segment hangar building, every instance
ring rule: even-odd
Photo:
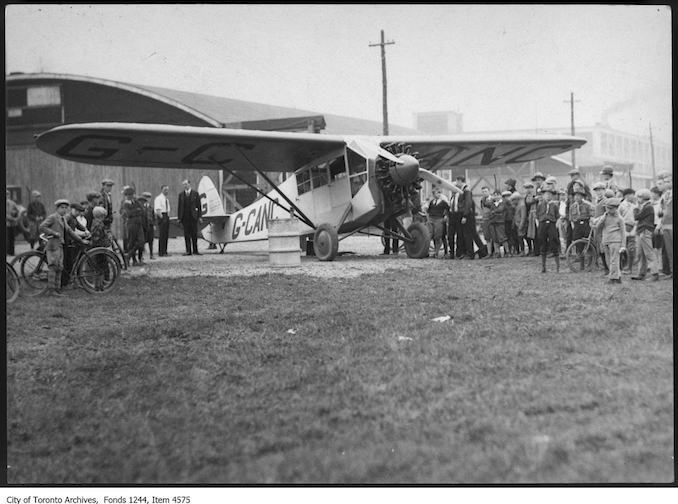
[[[229,212],[248,204],[256,198],[256,193],[242,184],[236,184],[217,170],[189,169],[185,170],[95,166],[58,159],[39,150],[34,146],[33,135],[62,124],[92,122],[129,122],[285,131],[299,131],[334,134],[380,135],[382,127],[380,122],[314,112],[161,88],[119,82],[87,76],[44,73],[6,75],[6,184],[16,202],[27,206],[31,190],[39,190],[48,209],[54,200],[64,197],[72,201],[82,201],[88,191],[100,190],[102,178],[114,179],[113,208],[119,208],[122,198],[120,191],[124,185],[133,185],[138,193],[148,190],[156,196],[163,184],[169,185],[171,195],[177,195],[181,189],[181,181],[186,177],[196,185],[202,175],[209,175],[216,184],[221,179],[225,206]],[[412,134],[418,131],[391,125],[392,134]],[[244,176],[255,182],[256,174],[247,172]],[[176,216],[176,197],[175,203],[170,215]]]

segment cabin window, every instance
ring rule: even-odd
[[[329,184],[328,169],[328,163],[322,163],[321,165],[312,167],[310,170],[310,174],[312,182],[312,187],[317,188]]]
[[[354,152],[349,149],[348,152],[349,176],[353,175],[367,171],[366,160],[361,156]]]
[[[351,192],[352,198],[367,181],[367,164],[365,158],[352,151],[349,148],[348,153],[349,175]]]
[[[299,195],[303,194],[311,190],[310,172],[309,170],[305,170],[297,174],[297,178],[298,194]]]
[[[340,179],[346,177],[346,169],[345,160],[344,156],[340,156],[329,163],[329,167],[330,177],[331,180]]]

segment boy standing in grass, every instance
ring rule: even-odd
[[[604,203],[605,213],[594,220],[594,226],[601,235],[601,243],[609,269],[608,283],[621,283],[621,278],[619,265],[620,261],[620,252],[625,249],[626,237],[626,233],[624,221],[618,213],[618,209],[620,202],[618,198],[607,198]]]
[[[553,200],[556,194],[556,190],[551,188],[546,188],[541,191],[543,199],[537,204],[538,238],[541,248],[542,268],[541,272],[546,274],[546,264],[547,254],[549,250],[555,259],[556,265],[556,272],[559,272],[560,258],[559,250],[560,246],[558,232],[556,227],[556,223],[559,215],[559,203]]]
[[[634,209],[634,214],[636,221],[636,233],[637,247],[639,262],[639,270],[637,275],[632,277],[632,280],[644,280],[649,266],[653,281],[658,280],[658,266],[653,248],[653,237],[655,233],[655,210],[652,204],[650,191],[646,189],[641,189],[636,194],[638,201],[638,208]]]
[[[103,247],[107,248],[111,246],[110,232],[106,227],[104,223],[107,214],[106,209],[100,206],[98,206],[93,208],[92,213],[93,219],[91,227],[91,243],[92,247]],[[103,269],[105,269],[106,261],[104,257],[97,257],[99,262],[97,266],[104,270],[104,274],[98,274],[95,280],[95,290],[99,291],[103,290],[103,285],[104,277],[108,275],[108,272]]]
[[[490,208],[489,227],[490,238],[493,243],[494,257],[503,257],[508,249],[508,244],[505,231],[506,223],[505,215],[506,211],[500,190],[494,190],[492,197],[492,204]],[[504,248],[502,252],[501,248],[502,244]],[[487,258],[492,257],[489,253]]]

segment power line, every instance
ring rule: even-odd
[[[396,43],[392,41],[385,42],[384,30],[381,30],[381,43],[369,44],[369,47],[381,46],[382,75],[383,97],[383,133],[385,136],[389,134],[388,122],[387,99],[387,89],[386,64],[385,45],[391,45]]]

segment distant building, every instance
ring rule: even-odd
[[[654,148],[654,174],[652,166],[652,151],[649,136],[640,136],[613,129],[609,125],[599,123],[593,126],[577,127],[575,135],[586,139],[587,143],[582,148],[575,150],[575,163],[586,183],[590,185],[599,179],[602,167],[609,164],[613,167],[618,185],[623,187],[648,188],[653,185],[655,174],[664,171],[672,171],[672,145],[654,139],[652,143]],[[536,171],[556,177],[560,187],[564,187],[570,179],[568,173],[572,167],[571,151],[565,153],[527,163],[499,166],[488,168],[467,168],[462,166],[439,170],[439,175],[451,181],[458,175],[465,175],[468,182],[475,196],[479,197],[482,185],[502,189],[504,181],[510,177],[518,181],[517,188],[522,193],[522,183],[530,179]],[[527,135],[539,133],[562,134],[570,134],[570,127],[533,130],[488,131],[472,133],[508,134],[513,135],[523,133]],[[450,112],[428,112],[421,115],[428,118],[430,128],[442,128],[445,123],[444,117]],[[461,133],[458,129],[437,130],[435,134],[446,134]],[[422,195],[425,198],[430,196],[430,186],[425,183]],[[417,127],[423,130],[427,127],[426,122],[420,123],[417,116]]]
[[[443,112],[425,112],[415,113],[415,129],[429,135],[435,135],[463,133],[463,114],[451,111],[445,111]]]

